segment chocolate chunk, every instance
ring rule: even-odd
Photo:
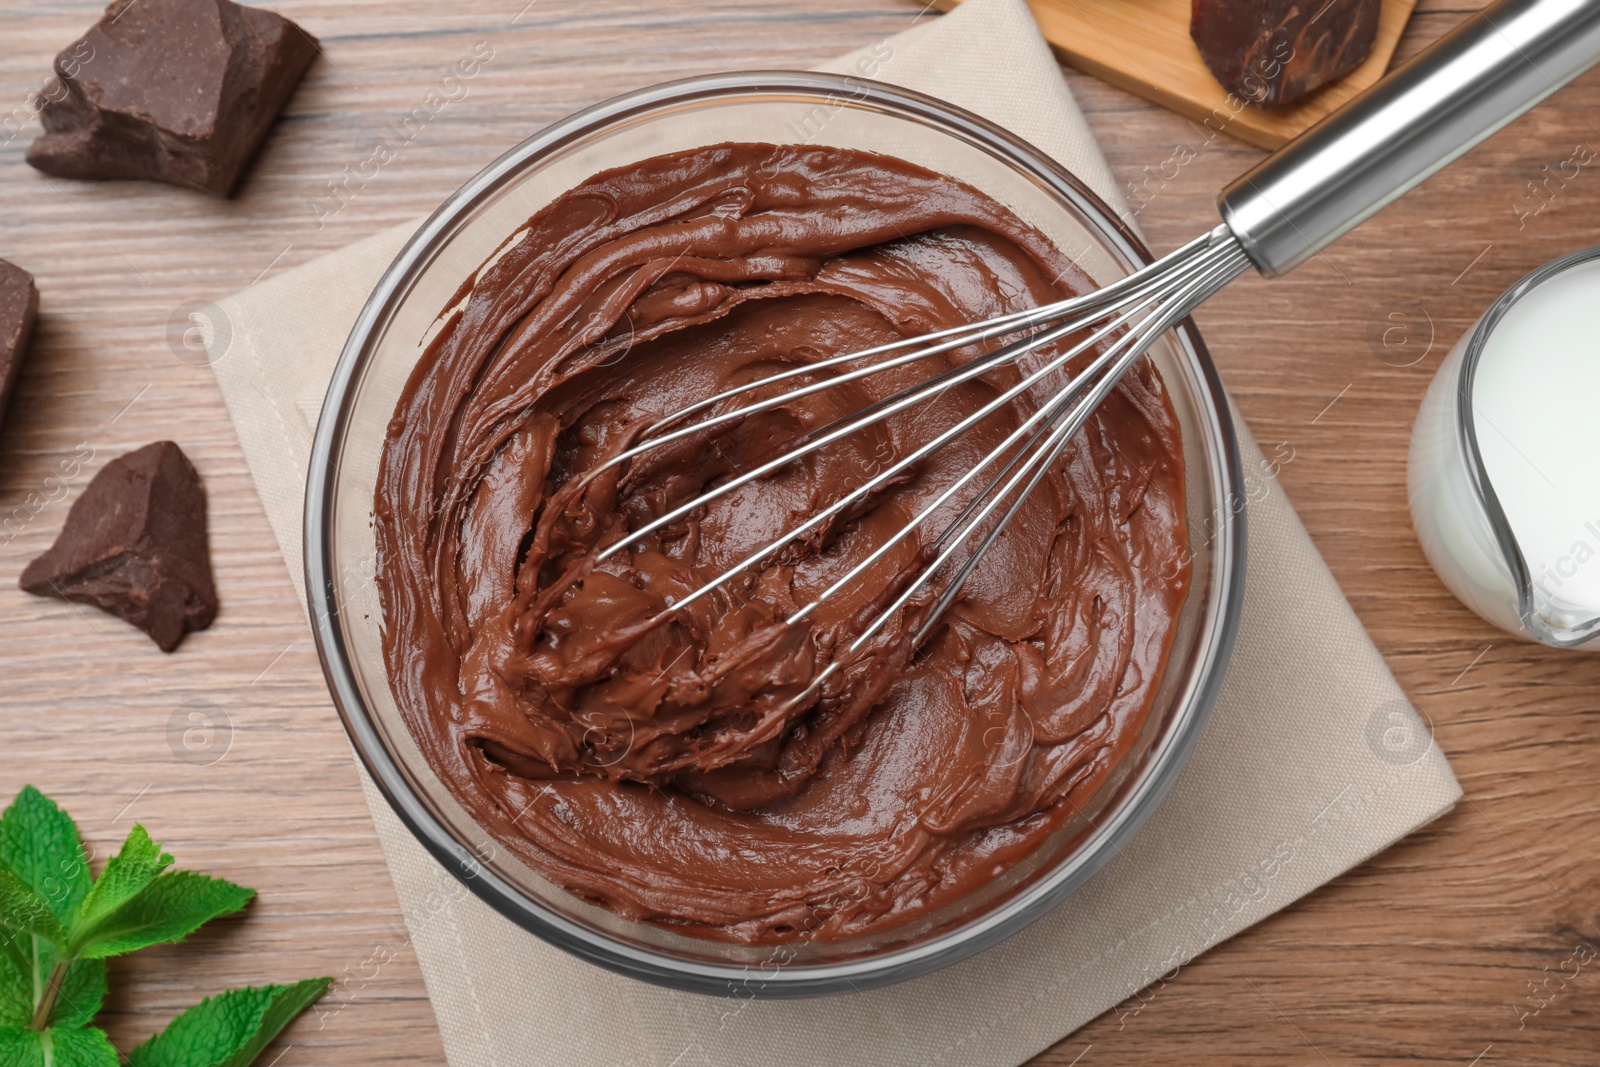
[[[1261,105],[1291,104],[1357,67],[1369,56],[1375,41],[1382,0],[1192,0],[1191,35],[1209,69],[1226,89],[1245,101]]]
[[[19,582],[24,591],[93,605],[142,629],[165,651],[172,652],[187,631],[206,629],[216,616],[217,604],[208,551],[205,492],[198,473],[176,443],[162,440],[112,460],[96,475],[72,507],[56,544],[26,567]]]
[[[0,429],[3,429],[5,414],[29,341],[38,306],[38,295],[31,274],[12,264],[0,259]]]
[[[26,160],[38,170],[59,176],[90,179],[139,178],[162,181],[228,196],[318,49],[317,42],[294,23],[274,13],[221,0],[116,0],[85,36],[57,56],[54,69],[66,92],[44,103],[40,118],[45,131],[28,149]]]

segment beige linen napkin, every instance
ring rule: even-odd
[[[1242,429],[1250,501],[1248,579],[1238,645],[1206,735],[1170,795],[1129,847],[1078,893],[1026,931],[962,964],[886,989],[802,1002],[749,1002],[676,992],[617,977],[547,946],[469,895],[410,836],[368,781],[368,798],[452,1064],[461,1067],[525,1064],[575,1065],[826,1064],[832,1065],[1017,1064],[1212,946],[1291,902],[1448,810],[1461,793],[1450,769],[1353,614],[1256,446]],[[220,303],[228,337],[217,339],[215,373],[294,582],[300,588],[302,496],[311,437],[331,370],[364,299],[413,228],[402,226],[280,275]],[[1121,202],[1114,182],[1023,0],[972,0],[895,38],[876,76],[946,98],[1006,126],[1052,154],[1114,204]],[[844,57],[830,68],[855,73],[856,57]]]

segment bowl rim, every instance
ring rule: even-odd
[[[304,576],[315,645],[333,701],[360,760],[397,817],[433,857],[489,907],[547,942],[608,970],[653,983],[701,993],[784,998],[863,990],[926,974],[993,946],[1047,913],[1104,867],[1133,837],[1178,777],[1205,728],[1234,644],[1244,589],[1246,515],[1241,506],[1242,464],[1227,397],[1192,317],[1169,331],[1180,351],[1200,372],[1194,404],[1220,458],[1218,510],[1228,508],[1214,537],[1216,594],[1198,623],[1195,662],[1177,717],[1124,799],[1079,847],[986,913],[916,943],[862,959],[820,964],[737,964],[685,959],[621,941],[549,909],[505,881],[447,829],[412,792],[397,760],[383,742],[355,679],[340,622],[337,583],[331,566],[336,477],[349,418],[352,384],[374,349],[374,333],[399,309],[420,272],[455,236],[473,205],[517,179],[526,166],[604,127],[672,104],[703,103],[725,96],[814,95],[879,105],[939,126],[1021,165],[1073,208],[1122,267],[1132,269],[1153,259],[1138,235],[1090,188],[1040,149],[987,119],[935,97],[882,82],[819,72],[766,70],[709,74],[656,84],[603,101],[548,126],[510,149],[461,186],[424,221],[384,272],[355,321],[332,375],[313,441],[304,508]]]

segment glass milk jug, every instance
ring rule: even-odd
[[[1593,446],[1600,429],[1600,246],[1564,256],[1529,273],[1500,298],[1450,351],[1426,394],[1413,432],[1408,469],[1410,508],[1422,548],[1443,581],[1466,604],[1501,629],[1557,647],[1600,649],[1600,561],[1600,467]]]

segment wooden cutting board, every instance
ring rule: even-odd
[[[1189,34],[1190,0],[1028,0],[1045,37],[1071,65],[1245,141],[1269,149],[1287,142],[1383,76],[1417,0],[1384,0],[1373,52],[1359,68],[1298,104],[1266,108],[1246,104],[1223,89],[1205,65]],[[961,0],[934,0],[940,10],[955,8]]]

